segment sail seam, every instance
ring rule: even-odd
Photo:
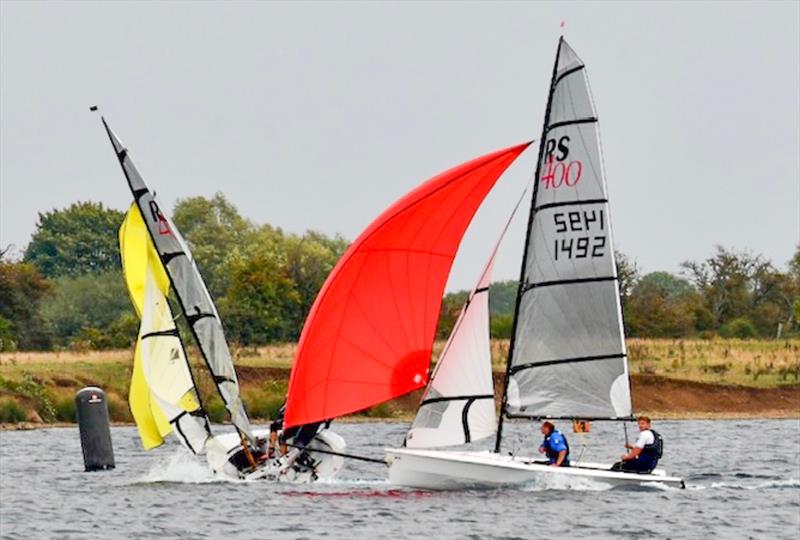
[[[187,447],[191,450],[193,454],[197,453],[192,445],[189,441],[183,430],[180,425],[180,418],[181,418],[188,413],[185,410],[171,421],[171,422],[175,427],[178,433],[183,440],[186,447]]]
[[[175,337],[179,336],[177,328],[173,328],[173,329],[151,332],[142,335],[140,339],[143,340],[147,338],[165,336]]]
[[[172,260],[177,257],[182,255],[186,257],[186,253],[182,251],[180,251],[176,252],[164,253],[162,259],[165,266]]]
[[[192,327],[195,323],[201,319],[206,318],[213,318],[216,316],[212,313],[203,312],[190,315],[186,315],[187,320]]]
[[[462,424],[464,432],[465,440],[465,444],[471,442],[471,433],[469,427],[468,416],[469,410],[471,406],[478,398],[473,397],[466,402],[462,410]]]
[[[568,70],[558,76],[554,84],[554,85],[558,85],[559,82],[566,77],[574,73],[584,69],[585,65],[582,65],[575,67]]]
[[[453,401],[465,400],[488,399],[494,399],[494,394],[477,394],[473,395],[444,396],[422,400],[420,407],[430,404],[442,402]]]
[[[553,124],[548,126],[545,131],[547,133],[552,130],[558,128],[571,125],[583,124],[590,123],[594,123],[598,122],[598,118],[595,116],[589,117],[572,120],[557,122]]]
[[[624,353],[617,353],[619,354],[579,357],[568,358],[560,359],[556,359],[539,362],[522,364],[517,366],[512,366],[511,370],[511,374],[528,369],[552,365],[576,363],[624,358],[628,355]]]
[[[542,420],[546,419],[555,420],[575,420],[598,421],[631,421],[636,420],[634,416],[607,417],[603,416],[553,416],[547,415],[525,414],[509,413],[505,416],[510,419],[525,419]]]
[[[590,204],[601,204],[608,203],[608,199],[587,199],[585,200],[567,201],[550,203],[544,204],[539,206],[534,209],[534,212],[552,208],[567,206]]]
[[[524,288],[523,293],[527,292],[535,288],[557,285],[574,284],[595,282],[614,281],[618,280],[618,276],[601,276],[601,277],[569,279],[548,281],[526,284]]]

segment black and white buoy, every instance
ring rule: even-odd
[[[104,391],[97,387],[86,387],[77,392],[75,399],[76,403],[76,412],[80,435],[85,467],[86,471],[113,469],[115,465],[110,430],[110,426],[106,395]]]

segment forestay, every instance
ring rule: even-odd
[[[510,361],[505,412],[514,415],[546,417],[620,418],[632,415],[630,391],[616,267],[611,233],[607,193],[599,140],[597,117],[583,63],[562,38],[559,45],[551,87],[533,197],[520,296],[515,317],[515,329]]]
[[[103,119],[105,127],[127,179],[135,201],[140,211],[160,259],[164,266],[186,319],[217,386],[234,425],[254,444],[255,440],[251,432],[249,421],[239,394],[239,385],[221,323],[215,306],[200,275],[187,245],[174,225],[161,210],[155,199],[135,167],[125,148]]]
[[[353,242],[329,276],[317,297],[302,332],[288,390],[284,427],[327,420],[381,403],[425,386],[444,287],[456,252],[465,231],[481,202],[502,173],[530,143],[526,143],[480,157],[434,177],[399,200],[381,215]]]
[[[124,277],[135,309],[142,320],[135,352],[132,379],[129,394],[129,402],[144,448],[150,449],[163,443],[164,437],[174,430],[180,442],[196,453],[201,453],[210,434],[208,423],[199,401],[183,347],[166,297],[169,287],[169,282],[159,259],[153,247],[138,208],[133,204],[121,226],[119,235]]]
[[[494,434],[496,426],[489,327],[489,291],[496,254],[512,220],[525,194],[526,190],[515,206],[496,243],[475,287],[469,294],[437,363],[413,423],[406,437],[405,446],[411,448],[426,448],[457,445],[476,441]]]

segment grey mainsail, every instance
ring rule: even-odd
[[[103,118],[104,125],[126,177],[135,201],[141,213],[159,256],[168,275],[181,308],[221,396],[236,428],[255,445],[255,440],[239,392],[238,381],[218,313],[186,243],[172,222],[161,210],[154,197],[137,170],[123,145]]]
[[[504,410],[505,415],[530,417],[623,418],[632,414],[626,353],[617,275],[610,225],[608,200],[598,130],[598,121],[583,62],[562,38],[559,43],[546,114],[531,210],[508,369]]]

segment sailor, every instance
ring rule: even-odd
[[[629,472],[648,473],[652,472],[656,467],[658,462],[662,455],[663,447],[663,441],[661,436],[656,431],[651,429],[651,419],[646,416],[641,416],[637,419],[640,432],[636,442],[632,445],[626,443],[625,447],[631,451],[621,456],[621,461],[612,466],[612,470]]]
[[[559,431],[555,427],[551,422],[547,421],[542,423],[540,430],[544,437],[543,443],[539,446],[539,452],[547,456],[549,465],[558,467],[563,466],[569,466],[569,446],[566,437]]]
[[[303,448],[311,442],[319,430],[319,427],[324,423],[320,422],[298,426],[283,430],[283,425],[286,405],[285,401],[279,409],[275,419],[270,423],[269,453],[269,457],[276,457],[279,445],[279,456],[286,455],[288,450],[288,441],[291,441],[291,445],[297,448]]]
[[[270,427],[269,445],[268,456],[270,458],[274,457],[278,449],[278,445],[279,433],[282,429],[286,405],[285,401],[280,407],[276,415],[276,418],[271,422]],[[284,440],[281,441],[280,455],[285,455],[287,450]]]

